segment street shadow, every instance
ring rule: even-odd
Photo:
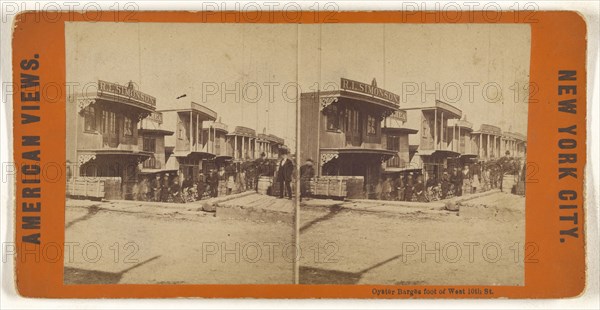
[[[75,219],[66,224],[66,229],[70,228],[73,225],[79,222],[85,221],[89,219],[100,211],[99,205],[92,205],[88,207],[88,213],[81,217]]]
[[[401,257],[401,255],[397,255],[357,272],[349,272],[318,268],[300,266],[299,280],[300,284],[356,284],[359,282],[363,275],[372,270],[399,258]]]
[[[64,284],[70,284],[74,285],[79,284],[115,284],[119,283],[123,276],[128,272],[160,257],[159,255],[139,263],[130,267],[119,272],[107,272],[92,270],[68,267],[64,268],[63,280]]]
[[[335,216],[342,211],[343,208],[338,204],[329,207],[329,212],[325,215],[321,217],[319,217],[307,223],[300,228],[299,231],[301,233],[307,230],[313,226],[314,225],[331,219]]]

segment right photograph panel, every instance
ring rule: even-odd
[[[299,277],[302,284],[473,285],[524,286],[525,193],[528,105],[529,95],[537,90],[529,82],[531,40],[530,25],[496,24],[443,25],[425,24],[323,24],[300,26],[298,37],[298,80],[300,91],[299,137],[300,235],[302,254]]]

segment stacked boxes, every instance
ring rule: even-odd
[[[320,176],[322,177],[313,178],[310,182],[310,187],[312,195],[317,196],[322,196],[336,198],[343,198],[347,197],[349,193],[348,189],[348,184],[352,184],[353,189],[357,183],[353,180],[360,178],[362,181],[363,177],[341,176]],[[364,182],[360,182],[360,190],[362,193],[362,187]]]

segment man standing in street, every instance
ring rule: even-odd
[[[458,196],[462,196],[463,179],[461,173],[459,173],[457,167],[453,167],[452,174],[450,177],[450,182],[454,187],[454,195],[458,197]]]
[[[216,197],[218,196],[218,192],[219,178],[217,172],[214,170],[216,169],[211,169],[209,173],[209,182],[211,197]]]
[[[503,192],[503,188],[504,174],[511,169],[513,165],[515,164],[511,163],[510,152],[510,151],[506,150],[505,155],[498,160],[498,172],[497,181],[500,191]]]
[[[161,184],[160,175],[156,174],[154,179],[151,181],[150,188],[150,192],[149,197],[150,195],[150,201],[154,201],[155,202],[160,201],[161,188]]]
[[[300,199],[304,197],[310,196],[310,183],[311,179],[315,177],[315,172],[312,159],[307,159],[306,163],[300,167],[300,188],[301,192]]]
[[[281,158],[279,162],[278,161],[277,181],[279,184],[280,191],[279,196],[280,198],[284,198],[286,192],[287,192],[288,198],[292,199],[291,183],[294,166],[292,162],[288,157],[288,150],[283,150],[281,154]]]
[[[265,152],[261,152],[260,157],[260,158],[255,161],[255,166],[254,185],[255,192],[258,188],[258,182],[260,177],[268,175],[266,167],[266,156]]]

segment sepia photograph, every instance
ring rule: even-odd
[[[300,284],[470,285],[524,285],[523,249],[525,241],[525,189],[530,50],[531,44],[529,25],[494,25],[326,24],[301,26],[299,42],[300,85],[318,84],[319,88],[302,92],[300,99],[300,186],[302,190],[300,238],[303,252],[300,267]]]
[[[67,79],[76,91],[67,100],[67,127],[66,140],[68,165],[65,240],[86,249],[70,261],[65,260],[64,283],[69,284],[284,284],[294,282],[294,243],[293,216],[295,191],[296,131],[297,25],[115,23],[75,23],[66,24]]]
[[[531,34],[528,24],[256,24],[94,23],[74,22],[66,24],[66,79],[74,89],[67,97],[66,151],[67,165],[65,241],[86,250],[64,262],[64,284],[329,284],[452,285],[524,285],[524,255],[537,249],[525,249],[525,189],[528,113]]]

